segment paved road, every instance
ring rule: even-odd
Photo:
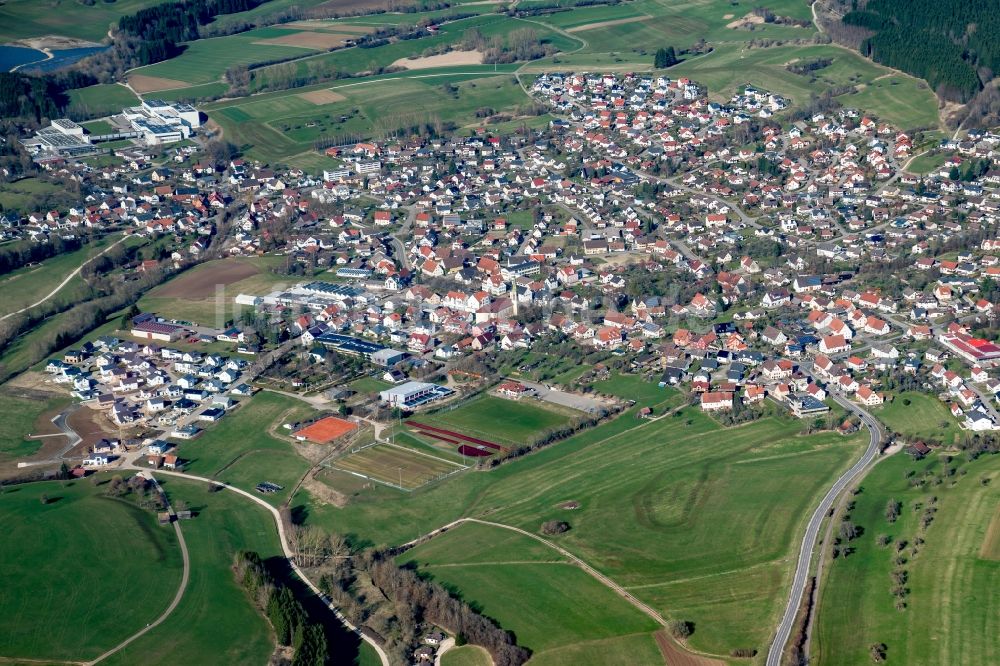
[[[833,394],[833,399],[839,404],[860,417],[870,433],[870,444],[860,459],[835,482],[814,512],[808,524],[806,532],[802,539],[794,578],[784,614],[776,632],[775,638],[769,649],[766,662],[766,666],[780,666],[784,649],[790,637],[809,574],[812,556],[821,525],[837,496],[853,483],[878,454],[882,436],[879,424],[870,414],[841,395]]]
[[[390,666],[388,656],[381,646],[368,636],[363,633],[344,616],[340,611],[303,572],[294,561],[294,552],[289,543],[286,533],[284,524],[277,509],[261,498],[241,489],[210,478],[195,476],[181,472],[174,472],[158,469],[157,474],[197,481],[219,486],[238,494],[256,503],[266,509],[272,516],[276,525],[280,543],[285,557],[290,567],[299,578],[316,596],[320,598],[344,625],[375,649],[383,666]],[[124,466],[134,469],[141,469],[129,460]]]
[[[2,316],[0,320],[1,321],[26,311],[39,305],[45,302],[54,296],[72,279],[79,274],[83,267],[89,263],[107,252],[125,240],[128,236],[123,237],[103,250],[101,252],[85,261],[73,271],[66,276],[55,288],[41,299],[21,309]]]
[[[171,517],[182,555],[183,563],[183,570],[181,582],[171,603],[157,619],[113,648],[109,650],[90,662],[86,662],[86,666],[91,666],[109,657],[123,649],[131,643],[158,626],[174,611],[179,604],[185,592],[190,576],[190,561],[189,554],[179,522],[176,518],[176,514],[173,508],[169,503],[159,484],[150,471],[143,471],[138,474],[150,480],[154,484],[166,503],[167,511]]]

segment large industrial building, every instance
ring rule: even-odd
[[[110,124],[116,128],[111,134],[95,136],[89,135],[82,126],[69,119],[54,119],[50,126],[39,130],[30,138],[22,140],[22,144],[31,155],[40,161],[57,157],[73,157],[101,152],[100,143],[106,141],[116,141],[124,139],[134,139],[146,145],[153,146],[177,142],[189,138],[195,129],[201,126],[200,112],[189,104],[167,102],[160,100],[145,100],[140,106],[124,108],[122,113],[109,119]]]

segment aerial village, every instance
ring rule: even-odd
[[[613,366],[643,375],[656,385],[680,389],[705,411],[751,418],[766,400],[805,420],[829,413],[834,396],[877,409],[898,386],[933,393],[970,432],[1000,429],[1000,347],[996,323],[1000,270],[1000,135],[974,132],[936,147],[950,154],[941,170],[919,178],[903,168],[916,153],[913,136],[847,109],[814,105],[781,123],[773,120],[790,102],[749,85],[726,103],[715,102],[696,81],[635,74],[545,74],[530,83],[530,94],[553,115],[547,129],[499,135],[485,128],[467,137],[402,137],[326,148],[323,152],[339,166],[314,175],[234,157],[209,162],[196,144],[123,147],[100,166],[39,145],[37,159],[44,170],[79,183],[83,194],[78,206],[0,219],[3,237],[45,241],[87,233],[116,231],[163,241],[164,252],[123,267],[121,273],[171,272],[208,258],[280,256],[286,283],[248,293],[223,293],[222,310],[249,312],[281,330],[272,340],[250,329],[245,316],[195,323],[148,312],[131,312],[125,335],[84,336],[70,351],[47,358],[43,371],[118,427],[155,433],[139,442],[105,439],[85,452],[83,467],[109,466],[132,445],[155,466],[182,467],[169,441],[194,439],[255,391],[275,357],[296,353],[320,369],[335,354],[393,385],[379,392],[380,407],[359,418],[375,420],[433,407],[455,397],[456,385],[447,377],[458,369],[490,378],[498,395],[514,400],[551,387],[504,375],[491,359],[529,349],[582,361],[598,374]],[[291,431],[339,437],[352,428],[330,421],[290,424]],[[335,380],[327,387],[332,398],[343,395]],[[562,390],[585,392],[582,380]]]

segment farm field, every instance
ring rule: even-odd
[[[852,556],[831,561],[821,595],[811,664],[837,664],[870,662],[869,645],[878,642],[886,644],[889,663],[912,664],[983,664],[1000,662],[1000,604],[994,591],[1000,586],[1000,561],[983,550],[989,540],[989,530],[1000,530],[996,517],[1000,501],[1000,458],[990,455],[969,463],[958,457],[950,463],[939,454],[916,463],[901,453],[877,464],[865,479],[851,520],[865,529]],[[903,568],[908,572],[906,610],[896,611],[890,575],[898,544],[905,542]],[[884,510],[891,499],[903,503],[897,522],[888,523]],[[937,510],[929,527],[921,534],[920,527],[923,512],[933,503]],[[911,472],[928,483],[916,488],[906,476]],[[879,547],[876,540],[884,533],[893,539],[888,547]],[[915,556],[910,546],[918,535],[925,541]],[[946,467],[961,468],[955,477],[947,478]]]
[[[240,65],[248,65],[280,59],[294,58],[342,45],[345,38],[352,36],[327,32],[313,32],[292,28],[272,26],[227,36],[197,40],[186,44],[183,53],[169,60],[132,70],[129,79],[140,92],[162,89],[157,87],[156,79],[178,82],[177,85],[166,83],[161,88],[183,87],[219,81],[228,68]],[[134,75],[140,77],[137,81],[131,81]]]
[[[270,392],[260,392],[194,440],[181,443],[179,455],[190,462],[185,467],[191,473],[216,479],[252,491],[257,484],[266,481],[283,486],[284,490],[262,496],[271,503],[278,504],[287,498],[295,484],[310,467],[310,462],[299,455],[295,444],[270,436],[268,430],[273,427],[279,432],[288,433],[280,427],[285,422],[299,420],[313,413],[312,408],[298,400]]]
[[[261,95],[208,106],[207,111],[223,128],[227,137],[247,149],[249,156],[269,161],[280,161],[312,151],[316,141],[347,133],[369,136],[385,134],[424,123],[453,123],[460,125],[476,122],[475,113],[480,107],[506,108],[528,100],[512,76],[495,75],[492,67],[470,65],[458,69],[449,68],[360,80]],[[318,105],[302,96],[323,88],[344,96],[344,100]],[[454,85],[455,92],[447,92],[445,85]]]
[[[732,648],[764,647],[780,608],[791,571],[788,558],[810,510],[831,480],[861,452],[863,436],[848,438],[828,433],[800,437],[801,422],[774,418],[726,430],[695,409],[686,409],[673,416],[652,422],[636,419],[634,408],[617,419],[486,473],[465,474],[394,499],[386,488],[353,495],[344,507],[320,506],[313,511],[309,520],[380,543],[400,543],[461,517],[479,517],[535,532],[545,520],[559,519],[570,522],[571,530],[558,538],[561,544],[667,616],[692,621],[698,628],[689,641],[697,650],[726,655]],[[469,582],[468,594],[480,589],[478,580]],[[573,510],[561,508],[570,501],[578,506]],[[741,527],[720,531],[719,524]]]
[[[474,524],[460,526],[400,556],[399,562],[412,562],[437,582],[461,590],[464,597],[517,636],[518,642],[533,651],[532,663],[563,663],[557,655],[565,648],[587,647],[588,659],[568,663],[607,663],[612,654],[621,663],[647,663],[650,656],[659,656],[651,633],[660,626],[576,566],[562,559],[557,552],[523,535],[507,536],[502,528]],[[476,549],[475,545],[489,544],[494,540],[501,541],[494,559],[483,559],[490,552]],[[512,589],[519,591],[516,595],[509,594]]]
[[[571,421],[570,410],[551,408],[545,403],[534,400],[523,400],[515,401],[488,395],[484,395],[463,404],[457,408],[416,417],[419,422],[454,430],[466,435],[505,445],[530,443],[546,430],[566,425]]]
[[[129,501],[103,497],[103,486],[94,486],[89,481],[33,483],[5,490],[0,497],[0,515],[6,531],[0,545],[4,584],[0,597],[0,632],[4,637],[0,657],[7,659],[74,660],[96,657],[159,616],[173,598],[181,578],[182,565],[180,550],[173,529],[158,527],[154,513],[141,510]],[[43,494],[49,495],[50,503],[44,505],[39,501]]]
[[[222,327],[226,320],[238,318],[240,308],[233,299],[241,293],[262,295],[283,285],[290,286],[306,278],[300,276],[295,278],[270,272],[265,264],[256,258],[228,258],[202,263],[152,290],[140,300],[140,307],[144,310],[155,312],[162,316],[209,326]],[[217,285],[222,285],[221,299],[217,297]]]
[[[191,578],[180,604],[163,623],[104,662],[116,666],[123,666],[141,661],[148,664],[214,663],[265,663],[273,651],[274,639],[269,625],[234,579],[231,567],[235,553],[240,550],[254,550],[264,559],[280,556],[281,551],[272,517],[261,508],[230,492],[209,492],[207,484],[162,476],[158,477],[173,504],[182,501],[198,514],[191,520],[183,521],[182,528],[191,558]]]
[[[422,453],[412,449],[388,444],[377,444],[333,460],[329,463],[333,468],[352,473],[392,486],[408,490],[414,489],[447,475],[462,470],[460,466],[427,453]]]
[[[959,424],[944,404],[934,396],[916,392],[906,392],[896,395],[893,401],[874,412],[875,416],[891,430],[912,438],[923,438],[949,445],[954,444],[956,439],[962,434]]]

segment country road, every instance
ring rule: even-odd
[[[40,300],[16,311],[0,316],[1,321],[31,309],[42,304],[54,296],[71,280],[80,273],[83,267],[95,259],[101,256],[128,238],[128,236],[124,236],[97,254],[83,262],[75,270],[70,273],[51,291]]]
[[[277,509],[261,498],[255,496],[249,492],[222,482],[205,477],[191,475],[181,472],[174,472],[163,470],[157,470],[156,474],[203,482],[229,490],[246,498],[265,508],[272,516],[276,525],[279,539],[284,555],[291,569],[310,590],[325,603],[346,628],[356,634],[376,651],[383,666],[390,666],[388,656],[381,646],[351,623],[340,611],[303,572],[294,561],[294,554],[287,537],[284,524]],[[143,470],[129,459],[124,466],[129,468],[139,470]]]
[[[174,509],[169,503],[159,484],[149,471],[139,472],[142,477],[149,479],[156,487],[166,504],[166,509],[171,518],[182,554],[183,566],[182,578],[175,596],[168,607],[157,619],[119,644],[91,661],[86,662],[85,666],[91,666],[98,663],[120,651],[145,634],[160,625],[178,606],[183,596],[189,581],[191,568],[189,554],[180,525]]]
[[[851,484],[855,481],[878,454],[882,438],[881,430],[877,421],[867,412],[840,395],[832,394],[833,399],[839,404],[860,417],[870,433],[870,443],[863,455],[853,466],[840,476],[820,502],[809,521],[806,531],[802,539],[792,586],[781,622],[777,628],[775,637],[769,649],[766,662],[766,666],[780,666],[784,650],[793,629],[796,617],[809,574],[814,549],[821,525],[836,498]]]

